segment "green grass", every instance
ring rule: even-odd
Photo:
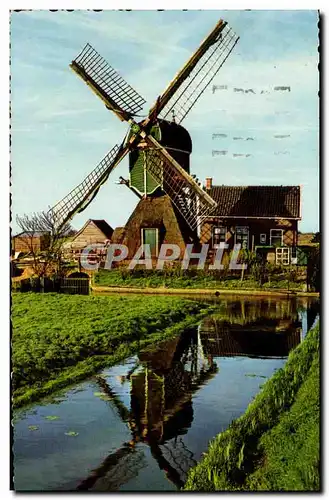
[[[202,461],[194,468],[189,471],[185,489],[197,491],[320,491],[319,468],[319,384],[320,380],[319,361],[319,325],[310,331],[302,344],[292,351],[284,368],[276,372],[274,376],[265,383],[261,391],[250,405],[244,415],[232,422],[228,429],[216,437],[210,444],[207,452]]]
[[[173,297],[155,297],[151,296],[127,297],[86,296],[53,294],[12,293],[12,363],[13,407],[21,406],[77,381],[85,378],[105,366],[115,364],[142,348],[175,334],[195,323],[210,310],[204,303]]]
[[[235,277],[219,278],[216,274],[194,271],[184,272],[182,271],[170,272],[139,270],[132,272],[118,269],[108,270],[101,269],[95,276],[95,285],[101,286],[122,287],[153,288],[162,287],[166,288],[217,289],[278,289],[303,290],[304,282],[292,282],[279,276],[261,285],[252,278],[248,277],[241,281],[240,276]]]
[[[320,438],[319,413],[320,389],[319,384],[320,380],[319,359],[315,358],[305,381],[298,392],[296,399],[290,410],[283,415],[278,424],[261,438],[259,445],[259,449],[264,459],[262,465],[248,478],[247,485],[250,490],[301,491],[319,490],[319,476]]]

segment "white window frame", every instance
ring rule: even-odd
[[[249,226],[236,226],[235,229],[234,239],[234,243],[237,244],[236,238],[237,236],[238,229],[247,229],[247,237],[248,235],[247,244],[247,249],[249,249],[249,245],[250,233]],[[241,248],[242,250],[242,247]]]
[[[276,247],[276,254],[275,252],[276,260],[276,265],[289,265],[290,263],[291,250],[290,247]]]
[[[155,256],[158,257],[159,251],[159,228],[151,227],[142,227],[141,230],[141,244],[144,245],[144,230],[149,230],[151,229],[156,231],[156,252]]]
[[[283,244],[283,229],[270,229],[270,244],[272,247],[272,237],[273,239],[272,232],[275,231],[280,231],[281,233],[281,243],[280,245],[282,248]]]
[[[298,263],[298,259],[297,248],[298,247],[294,246],[292,247],[291,248],[291,255],[290,253],[291,264],[297,265],[296,264]]]
[[[260,233],[260,239],[259,237],[260,244],[266,244],[267,236],[267,234],[265,233]]]
[[[214,246],[215,232],[215,230],[218,229],[224,229],[225,233],[223,234],[225,234],[225,238],[224,243],[226,243],[227,239],[227,227],[225,226],[214,226],[212,232],[212,242]]]

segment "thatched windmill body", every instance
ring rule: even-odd
[[[238,38],[225,22],[220,20],[212,31],[158,99],[145,119],[137,123],[136,117],[142,110],[145,101],[88,43],[70,66],[87,84],[112,112],[122,121],[126,121],[130,127],[121,145],[115,145],[91,173],[73,190],[52,208],[58,225],[62,225],[77,213],[81,212],[89,205],[111,173],[126,155],[129,155],[129,180],[120,179],[141,199],[126,226],[123,241],[133,253],[141,243],[149,243],[155,256],[161,242],[184,244],[196,238],[196,230],[202,218],[215,208],[216,203],[200,186],[190,174],[190,155],[192,151],[192,142],[188,132],[182,127],[181,123],[217,73],[237,43]]]

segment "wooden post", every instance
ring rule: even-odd
[[[243,262],[242,266],[241,275],[241,281],[243,281],[244,277],[245,264]]]

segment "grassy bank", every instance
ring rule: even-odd
[[[187,271],[169,272],[142,270],[138,270],[131,272],[125,269],[117,269],[107,270],[101,269],[95,276],[95,285],[100,286],[123,287],[150,288],[156,288],[160,287],[164,288],[181,289],[222,289],[237,290],[241,289],[260,290],[279,289],[304,290],[304,282],[283,279],[282,275],[275,276],[269,281],[262,285],[256,280],[251,277],[245,277],[242,281],[240,275],[234,276],[220,277],[220,274],[214,272],[213,274],[201,271]]]
[[[194,301],[185,300],[175,297],[154,297],[88,296],[51,294],[15,293],[12,296],[12,352],[13,372],[12,376],[14,407],[21,406],[86,377],[104,366],[114,364],[148,345],[178,333],[184,328],[196,323],[209,309],[207,305]]]
[[[232,491],[236,490],[255,491],[318,491],[320,487],[319,468],[320,455],[319,450],[320,441],[319,437],[320,427],[319,419],[320,383],[319,350],[319,325],[307,334],[304,342],[291,353],[284,368],[276,372],[274,376],[265,383],[263,389],[249,406],[245,414],[233,422],[227,430],[220,434],[211,442],[207,453],[199,464],[189,472],[185,489],[197,491]]]

